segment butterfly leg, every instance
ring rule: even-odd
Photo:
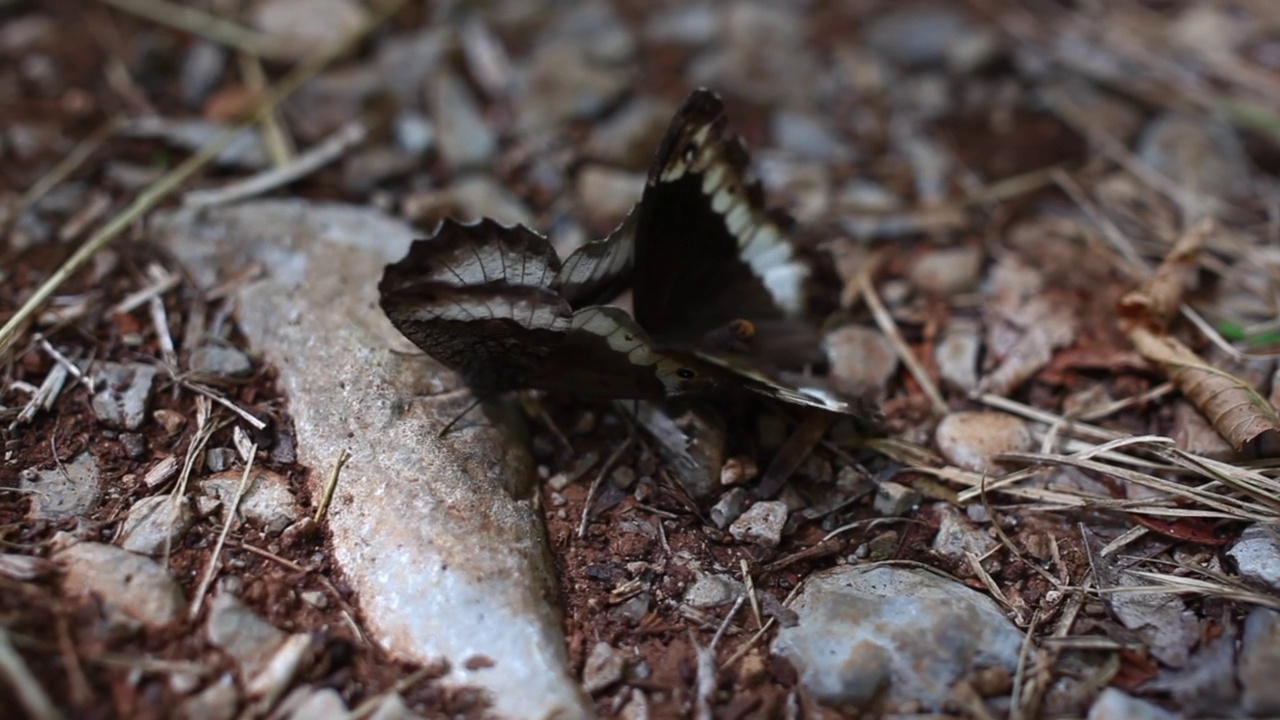
[[[474,397],[464,410],[455,416],[441,429],[437,435],[438,439],[446,436],[456,423],[468,414],[483,402],[483,399],[479,397]]]

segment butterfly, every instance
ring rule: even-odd
[[[383,311],[406,337],[459,374],[479,394],[522,388],[566,389],[585,396],[662,398],[735,387],[788,403],[865,417],[876,414],[868,405],[840,397],[795,372],[823,358],[817,331],[803,319],[810,269],[784,234],[782,217],[766,210],[761,186],[748,180],[749,156],[740,138],[728,134],[723,103],[715,93],[701,88],[690,95],[677,111],[654,158],[641,199],[621,225],[605,239],[583,245],[561,264],[546,239],[522,226],[508,228],[486,220],[469,226],[446,219],[431,237],[414,243],[404,260],[388,266],[379,287]],[[605,304],[630,287],[635,317]]]

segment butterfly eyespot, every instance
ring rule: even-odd
[[[681,368],[677,371],[677,375],[681,378],[687,380],[696,377],[696,373],[692,369],[686,368]]]

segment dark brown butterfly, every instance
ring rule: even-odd
[[[749,160],[741,141],[726,134],[723,104],[713,92],[698,89],[679,108],[656,155],[641,201],[614,234],[575,251],[561,266],[547,240],[523,227],[507,228],[488,221],[469,226],[446,220],[431,238],[415,242],[405,259],[387,267],[380,287],[382,307],[397,328],[422,349],[461,374],[478,394],[521,388],[567,389],[580,394],[614,397],[660,397],[707,391],[715,387],[738,387],[785,402],[866,417],[872,410],[833,395],[814,382],[785,375],[822,356],[815,330],[802,320],[808,265],[800,261],[773,216],[766,212],[760,186],[747,180]],[[635,319],[621,310],[602,305],[627,287],[632,288]]]

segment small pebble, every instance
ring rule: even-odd
[[[906,516],[920,499],[920,494],[914,489],[892,481],[879,483],[876,489],[876,495],[873,502],[873,507],[877,515],[884,517]]]
[[[596,694],[621,680],[625,666],[625,660],[621,653],[606,642],[598,642],[593,647],[584,664],[582,682],[583,690],[589,694]]]
[[[224,345],[205,345],[192,352],[188,362],[190,369],[194,372],[225,377],[242,377],[248,375],[252,372],[252,363],[248,356],[236,348]]]
[[[206,451],[206,466],[210,472],[217,473],[226,470],[234,465],[236,458],[236,453],[233,448],[223,447],[218,448],[212,448]]]
[[[767,547],[775,547],[780,543],[783,528],[788,516],[788,509],[785,503],[777,501],[765,501],[756,503],[730,525],[729,532],[733,537],[741,542],[747,542]]]
[[[126,456],[132,459],[139,459],[143,457],[146,451],[146,443],[145,436],[139,433],[123,432],[120,436],[120,442]]]
[[[720,483],[725,486],[733,486],[747,483],[756,478],[758,474],[758,467],[754,459],[740,455],[727,459],[721,469],[720,476]]]
[[[838,389],[850,395],[859,396],[871,393],[882,393],[889,380],[897,369],[898,357],[887,337],[879,330],[850,324],[827,334],[825,343],[831,366],[831,375]]]
[[[637,478],[635,471],[631,466],[620,466],[613,469],[610,479],[614,486],[624,490],[629,489],[635,482]]]
[[[987,411],[952,413],[940,422],[935,432],[935,439],[938,449],[948,461],[959,467],[977,472],[1004,472],[995,459],[997,455],[1007,452],[1030,452],[1034,447],[1033,439],[1024,421],[1012,415]]]
[[[747,493],[745,489],[736,486],[723,494],[709,512],[709,517],[718,528],[724,529],[732,523],[742,514],[747,498]]]
[[[1269,524],[1256,523],[1246,527],[1242,532],[1238,541],[1226,554],[1234,562],[1241,578],[1250,583],[1276,591],[1280,591],[1280,524]]]
[[[746,591],[742,583],[730,576],[717,574],[700,574],[695,581],[686,591],[683,598],[683,602],[691,607],[703,609],[721,606],[732,602]]]

